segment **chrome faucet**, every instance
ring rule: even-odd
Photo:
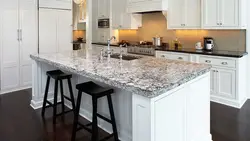
[[[115,42],[116,38],[117,37],[113,36],[111,38],[107,40],[108,47],[107,50],[108,57],[110,57],[111,53],[110,44],[113,39]]]

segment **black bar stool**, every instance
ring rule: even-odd
[[[56,117],[59,116],[60,116],[75,110],[75,104],[72,87],[71,81],[72,75],[63,73],[62,71],[58,70],[52,70],[54,71],[49,71],[45,74],[47,74],[47,80],[46,85],[44,98],[43,102],[42,113],[42,117],[44,117],[45,113],[45,109],[51,107],[53,107],[53,124],[56,124]],[[51,77],[52,78],[55,80],[54,93],[54,102],[53,104],[47,100],[49,87],[50,81]],[[63,88],[63,80],[64,80],[67,79],[68,83],[69,90],[70,94],[70,98],[64,95]],[[65,111],[64,98],[72,103],[72,110]],[[58,81],[60,82],[61,100],[61,102],[57,102],[58,94]],[[59,114],[57,114],[57,105],[60,104],[61,104],[62,108],[62,112]],[[46,105],[47,104],[49,105]]]
[[[84,129],[89,132],[92,133],[91,141],[98,141],[98,128],[97,117],[98,117],[112,124],[113,132],[112,134],[102,139],[101,141],[104,141],[114,136],[115,141],[119,141],[115,118],[112,101],[111,96],[111,95],[114,91],[113,89],[105,88],[102,87],[92,82],[88,82],[84,83],[76,85],[76,89],[78,89],[78,94],[76,108],[74,118],[73,130],[72,135],[71,141],[75,141],[76,133],[78,131]],[[82,95],[82,91],[83,92],[92,96],[93,113],[92,118],[92,123],[87,124],[85,125],[81,124],[78,120],[80,107]],[[108,103],[109,107],[110,115],[111,119],[109,119],[97,113],[97,108],[98,102],[97,102],[99,98],[103,97],[106,96],[107,96]],[[87,127],[91,125],[92,125],[92,129],[91,129]]]

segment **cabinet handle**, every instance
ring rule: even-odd
[[[161,57],[165,57],[165,55],[161,55]]]
[[[19,33],[20,35],[20,41],[22,41],[22,29],[21,28]]]
[[[207,63],[211,63],[211,61],[209,60],[204,61]]]
[[[182,60],[184,58],[182,57],[178,57],[178,59]]]
[[[20,40],[19,37],[20,33],[19,35],[19,29],[17,29],[17,40],[19,41]]]
[[[228,63],[227,62],[223,62],[220,64],[224,65],[228,65]]]

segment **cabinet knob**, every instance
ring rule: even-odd
[[[204,61],[207,63],[211,63],[211,61],[209,60]]]
[[[182,57],[178,57],[179,60],[182,60],[184,58]]]
[[[161,57],[165,57],[165,55],[161,55]]]

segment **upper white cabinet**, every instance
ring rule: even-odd
[[[203,8],[202,17],[202,24],[203,28],[208,29],[237,29],[246,28],[246,1],[244,0],[202,0],[202,10]]]
[[[98,18],[101,19],[110,18],[110,0],[97,0],[98,6]]]
[[[201,5],[200,0],[169,0],[169,4],[167,19],[168,25],[168,29],[197,29],[201,27]]]
[[[72,24],[72,10],[68,10],[46,9],[40,8],[39,13],[39,52],[42,53],[52,53],[69,50],[72,50],[72,43],[71,45],[72,39],[72,29],[73,31]]]
[[[127,13],[126,8],[127,0],[112,0],[112,25],[111,25],[113,29],[138,29],[142,24],[142,15],[140,14],[135,14]]]
[[[14,0],[12,1],[0,1],[1,8],[0,11],[0,46],[1,60],[0,64],[1,72],[1,90],[2,92],[11,90],[16,89],[14,90],[30,87],[32,82],[32,62],[29,56],[31,54],[36,53],[38,49],[37,44],[37,37],[38,39],[37,32],[37,6],[36,1],[32,0]]]
[[[168,8],[168,0],[128,0],[127,3],[127,12],[130,13],[144,12],[157,11],[166,11]]]
[[[42,8],[49,8],[64,9],[71,9],[73,8],[72,5],[73,0],[38,0],[39,4],[39,7]]]

